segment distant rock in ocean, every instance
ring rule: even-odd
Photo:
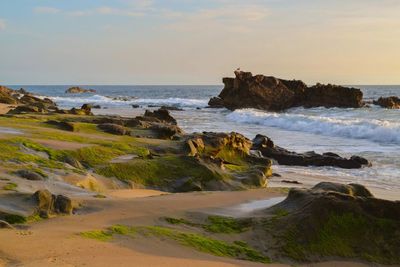
[[[329,84],[327,85],[319,84],[309,87],[303,82],[299,80],[285,80],[276,78],[271,76],[257,75],[253,76],[251,72],[235,71],[235,78],[223,78],[224,88],[218,97],[211,98],[208,106],[217,108],[224,107],[232,110],[244,108],[254,108],[272,111],[280,111],[295,107],[303,106],[308,108],[321,106],[326,107],[358,108],[363,106],[362,98],[363,94],[360,89],[352,88]]]
[[[75,86],[76,87],[71,87],[64,92],[67,93],[72,94],[89,93],[96,93],[96,90],[92,89],[85,89],[81,87]]]
[[[378,105],[385,108],[392,109],[400,109],[400,98],[395,96],[390,96],[392,97],[381,97],[377,100],[373,101],[373,104]]]

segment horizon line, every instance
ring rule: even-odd
[[[116,83],[92,84],[88,83],[88,84],[83,83],[59,84],[58,83],[52,84],[31,84],[28,83],[24,84],[0,84],[0,86],[22,86],[20,87],[27,86],[224,86],[224,84],[120,84]],[[400,86],[400,82],[399,84],[341,84],[337,83],[333,85],[348,86]],[[307,86],[311,86],[316,84],[318,83],[311,84],[307,84],[306,82]],[[331,83],[321,83],[324,84],[333,84]]]

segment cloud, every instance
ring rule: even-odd
[[[90,15],[92,13],[88,11],[78,10],[74,10],[76,11],[67,12],[66,14],[70,16],[78,17]]]
[[[0,31],[3,30],[7,29],[6,28],[6,23],[4,19],[0,19]]]
[[[193,10],[192,12],[177,12],[173,10],[164,10],[162,14],[163,17],[172,21],[164,26],[169,29],[185,31],[211,29],[218,29],[224,31],[235,32],[239,32],[243,33],[252,31],[260,26],[270,14],[269,9],[262,5],[244,4],[236,4],[238,5],[224,6],[219,6],[214,8],[200,9]]]
[[[95,9],[95,13],[101,15],[112,15],[131,16],[141,16],[146,15],[142,12],[132,10],[128,10],[116,8],[105,6]]]
[[[125,9],[115,8],[107,6],[101,6],[103,7],[98,7],[93,9],[87,10],[77,10],[69,12],[65,12],[66,15],[78,17],[81,16],[102,15],[122,16],[126,16],[137,17],[146,15],[146,13],[142,11],[138,11],[129,9]]]
[[[43,6],[39,6],[41,7],[36,7],[33,9],[34,13],[41,14],[56,14],[61,12],[61,10],[53,7]]]

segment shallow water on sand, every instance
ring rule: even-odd
[[[0,133],[9,134],[23,134],[23,132],[19,130],[13,128],[5,127],[0,127]]]
[[[273,197],[275,198],[271,198],[262,200],[258,200],[240,204],[235,206],[217,209],[209,212],[210,213],[214,215],[224,216],[235,217],[244,217],[256,211],[269,208],[283,201],[286,197]]]

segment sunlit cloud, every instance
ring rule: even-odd
[[[199,9],[188,13],[178,12],[171,10],[165,10],[162,14],[165,18],[173,20],[172,22],[165,25],[166,28],[183,31],[188,30],[204,29],[217,30],[223,30],[231,32],[249,32],[257,28],[256,26],[260,26],[259,24],[264,22],[270,14],[269,9],[264,6],[256,5],[235,5],[227,7],[220,7],[205,9]]]
[[[33,9],[34,13],[41,14],[56,14],[61,12],[61,10],[57,8],[45,6],[38,6],[40,7],[36,7]]]
[[[145,15],[144,13],[131,10],[128,10],[116,8],[105,6],[95,9],[95,13],[97,14],[104,15],[111,15],[132,16],[141,16]]]

